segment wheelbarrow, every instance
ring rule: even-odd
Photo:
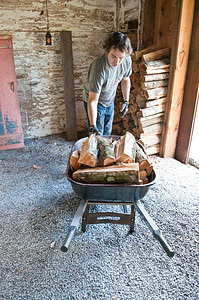
[[[72,177],[72,171],[69,164],[70,159],[67,166],[66,176],[71,184],[74,191],[77,196],[82,199],[76,212],[71,224],[66,238],[61,248],[61,251],[67,252],[71,241],[75,234],[82,218],[82,230],[84,233],[87,224],[112,223],[117,224],[130,225],[130,233],[134,231],[135,215],[136,210],[141,215],[152,234],[159,242],[169,257],[174,257],[174,252],[168,244],[161,231],[145,209],[143,204],[140,200],[146,195],[150,187],[156,183],[156,175],[154,169],[148,178],[149,182],[146,184],[141,185],[131,184],[133,185],[125,184],[88,184],[75,181]],[[105,212],[91,213],[89,212],[91,205],[123,205],[124,213]],[[75,143],[72,148],[71,153],[76,150],[81,149],[82,144],[87,138],[82,138]],[[131,205],[131,213],[127,214],[127,205]],[[119,139],[119,136],[102,136],[114,139]],[[141,144],[137,142],[144,152],[146,153],[144,148]]]

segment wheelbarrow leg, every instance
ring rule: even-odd
[[[168,244],[161,231],[158,227],[155,222],[150,216],[145,209],[143,205],[140,200],[137,200],[135,204],[136,208],[140,214],[142,216],[143,216],[145,222],[149,229],[153,234],[155,238],[159,241],[161,245],[169,257],[173,257],[174,256],[174,252]]]
[[[61,248],[61,251],[66,252],[68,251],[68,248],[71,241],[75,234],[79,224],[81,218],[85,210],[87,204],[85,200],[81,200],[81,201],[73,219],[73,220],[69,228],[69,231],[67,236]]]
[[[131,205],[131,219],[130,228],[129,232],[130,234],[134,232],[135,217],[135,206],[133,205]]]
[[[82,217],[82,231],[85,232],[86,230],[87,218],[87,214],[89,214],[90,206],[92,205],[87,204],[87,205]]]
[[[125,213],[129,212],[127,210],[127,205],[123,205],[124,214]]]

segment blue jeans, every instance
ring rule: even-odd
[[[101,135],[111,135],[112,129],[113,120],[114,114],[114,102],[112,102],[111,106],[107,107],[105,107],[102,105],[98,103],[97,108],[97,115],[96,126],[98,130]],[[88,103],[84,102],[84,106],[86,111],[88,123],[89,128],[90,126],[89,118],[88,115],[87,104]]]

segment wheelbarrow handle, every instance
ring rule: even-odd
[[[169,257],[173,257],[174,256],[174,252],[169,245],[163,235],[160,229],[156,230],[154,230],[153,233],[154,237],[159,241],[165,251]]]
[[[68,251],[68,248],[70,243],[76,232],[77,228],[76,226],[70,226],[68,234],[61,248],[61,251],[66,252]]]
[[[161,231],[157,225],[156,224],[154,220],[153,220],[145,209],[143,205],[140,200],[137,200],[135,204],[135,206],[137,210],[144,219],[145,222],[149,229],[157,240],[158,240],[165,251],[169,257],[173,257],[174,256],[174,252],[168,244]]]
[[[69,230],[66,238],[64,242],[62,248],[61,246],[61,251],[66,252],[68,251],[68,248],[70,243],[76,232],[81,218],[85,210],[87,203],[86,201],[82,199],[76,212],[72,222],[69,228]]]

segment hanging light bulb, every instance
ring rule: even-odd
[[[52,38],[49,30],[49,26],[48,11],[47,0],[46,1],[46,6],[47,20],[47,26],[46,41],[46,45],[52,45]]]

